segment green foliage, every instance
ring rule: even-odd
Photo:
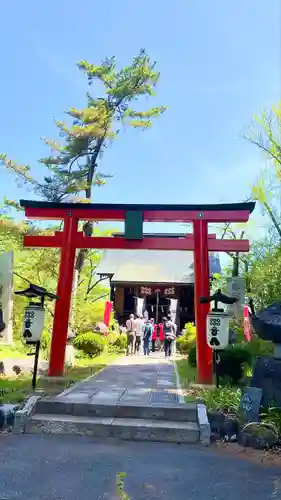
[[[239,383],[243,376],[244,372],[246,366],[250,366],[252,362],[252,356],[251,352],[247,348],[247,344],[242,345],[238,345],[230,346],[224,350],[219,352],[220,358],[220,362],[218,365],[218,371],[220,376],[228,380],[231,384],[235,384]],[[190,366],[196,367],[196,347],[195,345],[190,349],[188,358]]]
[[[113,344],[113,348],[118,352],[123,352],[126,350],[127,346],[127,335],[123,333],[120,333],[116,339]]]
[[[130,500],[130,498],[126,492],[125,493],[125,488],[124,479],[126,478],[126,474],[127,473],[121,472],[116,475],[116,492],[120,500]]]
[[[273,248],[271,247],[264,251],[262,255],[258,255],[254,256],[249,277],[250,277],[251,287],[253,291],[253,295],[258,309],[262,309],[268,305],[276,301],[279,301],[281,297],[281,247]]]
[[[230,346],[220,353],[220,362],[218,365],[218,372],[221,377],[225,377],[232,385],[237,385],[241,380],[244,374],[245,368],[247,366],[251,366],[252,358],[251,353],[247,349],[239,345]]]
[[[113,346],[118,337],[119,337],[120,333],[117,331],[113,331],[109,333],[106,338],[109,346]]]
[[[183,355],[187,355],[189,351],[190,347],[190,345],[187,339],[183,336],[176,339],[176,347],[179,352]]]
[[[196,345],[194,345],[189,349],[188,361],[191,367],[195,368],[197,366],[196,349]]]
[[[264,110],[260,115],[255,115],[252,129],[248,135],[247,138],[251,143],[258,147],[269,161],[267,171],[260,176],[253,187],[252,192],[252,198],[258,201],[268,216],[275,234],[280,242],[281,235],[280,204],[281,157],[281,101],[279,101],[276,106],[273,106],[269,112]]]
[[[280,435],[281,435],[281,409],[277,407],[270,407],[266,410],[261,411],[261,420],[265,422],[269,423],[275,427]]]
[[[49,331],[45,329],[44,329],[42,333],[40,341],[41,347],[42,350],[47,351],[49,350],[51,342],[51,335]]]
[[[269,356],[273,355],[274,351],[274,344],[271,342],[260,339],[257,335],[253,334],[250,342],[246,344],[245,343],[245,348],[253,358],[259,357],[262,356]]]
[[[91,332],[83,333],[76,336],[73,342],[74,348],[81,350],[85,354],[91,357],[95,357],[101,354],[105,348],[106,344],[106,339],[102,336],[98,334]]]
[[[197,391],[197,396],[202,398],[208,410],[215,410],[233,413],[238,413],[241,397],[241,390],[237,388],[223,387],[218,388],[220,389],[211,390],[201,390]]]
[[[184,355],[187,355],[190,349],[194,344],[196,340],[196,328],[193,323],[190,322],[185,325],[184,332],[184,334],[176,340],[176,346],[179,352]]]

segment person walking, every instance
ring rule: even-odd
[[[134,352],[135,347],[136,329],[136,324],[134,314],[131,314],[129,319],[126,322],[127,342],[127,355],[131,354],[131,356]]]
[[[164,350],[164,342],[165,338],[164,331],[164,326],[163,324],[166,319],[167,322],[167,318],[163,318],[161,323],[159,325],[159,350],[162,351]]]
[[[136,331],[135,343],[135,347],[134,350],[135,354],[139,354],[140,350],[140,348],[143,337],[144,323],[145,325],[143,318],[139,315],[137,315],[137,317],[135,321]]]
[[[176,338],[175,326],[174,323],[166,318],[163,318],[164,341],[165,358],[170,360],[171,355],[172,343]]]
[[[154,323],[154,319],[151,320],[153,329],[151,340],[152,348],[152,352],[155,352],[155,345],[157,338],[157,324]]]
[[[175,355],[176,353],[176,347],[177,329],[177,324],[173,321],[171,312],[167,316],[169,322],[170,320],[172,324],[175,336],[175,339],[172,341],[171,348],[172,355]]]
[[[145,323],[144,327],[143,340],[143,346],[144,356],[149,355],[150,351],[150,344],[153,332],[153,327],[152,322],[153,321],[149,320]]]

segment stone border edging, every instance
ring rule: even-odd
[[[20,434],[25,432],[25,427],[27,419],[29,418],[33,411],[37,402],[42,396],[37,395],[33,395],[28,398],[23,408],[15,411],[15,415],[14,424],[12,430],[12,432],[16,434]]]
[[[200,434],[200,443],[206,446],[210,446],[211,429],[210,424],[208,419],[207,410],[205,404],[201,403],[196,403],[197,409],[197,416]],[[176,361],[172,359],[175,373],[176,377],[176,383],[178,394],[179,403],[183,404],[185,403],[183,391],[181,386],[180,379],[177,367]]]
[[[209,423],[206,406],[202,403],[197,403],[197,414],[198,422],[200,433],[200,443],[206,446],[210,446],[211,430],[210,423]]]
[[[172,360],[175,374],[176,378],[176,384],[177,388],[178,396],[179,403],[183,404],[185,401],[184,402],[184,397],[180,381],[179,373],[178,372],[177,365],[175,360]]]

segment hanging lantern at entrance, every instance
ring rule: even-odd
[[[226,348],[229,343],[229,317],[227,313],[223,312],[210,312],[207,316],[207,343],[211,349],[216,350],[221,350]]]
[[[40,340],[44,326],[45,310],[40,304],[29,305],[29,306],[25,308],[22,333],[23,338],[27,344],[32,344],[40,341]]]

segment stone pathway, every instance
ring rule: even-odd
[[[173,363],[165,359],[162,353],[147,357],[139,356],[120,358],[99,373],[77,384],[54,397],[40,399],[36,404],[35,411],[27,422],[25,428],[25,433],[72,434],[104,438],[115,438],[124,440],[187,443],[203,443],[209,444],[209,424],[199,421],[199,412],[196,403],[185,404],[180,400],[177,379]]]
[[[93,404],[126,405],[132,404],[137,405],[159,405],[163,406],[171,404],[178,404],[179,398],[173,364],[165,359],[162,354],[156,354],[149,357],[139,356],[130,356],[119,359],[95,376],[75,385],[57,396],[61,400],[84,403],[89,402]]]

